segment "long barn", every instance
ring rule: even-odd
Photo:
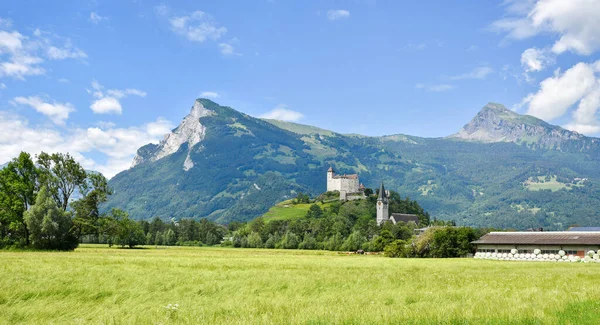
[[[569,231],[565,232],[492,232],[485,235],[472,243],[476,245],[478,253],[509,253],[514,249],[523,254],[532,253],[538,248],[542,254],[557,254],[562,250],[568,255],[580,256],[582,259],[588,251],[597,251],[600,247],[600,232],[584,232]]]

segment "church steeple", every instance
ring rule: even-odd
[[[387,194],[385,190],[383,182],[382,181],[379,192],[378,201],[382,201],[386,203],[388,202]]]
[[[378,225],[380,225],[389,219],[388,200],[388,199],[383,182],[382,181],[380,188],[376,206],[377,212],[377,218],[376,220]]]

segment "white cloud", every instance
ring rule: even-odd
[[[104,94],[104,87],[95,80],[92,80],[91,85],[93,90],[89,90],[87,91],[97,99],[93,101],[90,107],[95,114],[122,114],[122,106],[119,100],[131,95],[142,97],[146,97],[147,93],[138,89],[128,88],[123,90],[115,89],[108,89]]]
[[[557,54],[569,51],[588,56],[600,48],[600,34],[596,31],[600,30],[600,1],[588,0],[538,0],[536,1],[508,1],[507,11],[509,16],[493,22],[491,26],[492,31],[507,32],[507,38],[516,39],[522,39],[531,37],[543,32],[554,34],[557,38],[552,47],[552,51]]]
[[[217,98],[221,96],[218,93],[210,91],[205,91],[201,93],[200,96],[206,98]]]
[[[227,29],[224,27],[219,27],[211,16],[201,11],[195,11],[189,15],[170,18],[171,29],[177,33],[185,36],[189,41],[203,42],[208,39],[217,40],[227,33]]]
[[[526,72],[535,72],[544,70],[548,65],[554,64],[554,56],[546,49],[529,48],[522,53],[521,58],[521,63],[524,68]]]
[[[60,78],[56,80],[59,82],[62,83],[67,83],[70,81],[66,78]]]
[[[450,77],[450,80],[477,79],[484,79],[490,74],[494,72],[494,71],[491,67],[485,66],[481,66],[483,67],[478,67],[471,71],[467,73]]]
[[[6,89],[7,87],[4,83],[0,83],[0,89]]]
[[[304,117],[303,114],[292,110],[288,109],[286,105],[282,104],[279,104],[272,110],[268,112],[261,115],[260,118],[273,119],[285,121],[289,121],[293,122],[301,120]]]
[[[109,178],[121,171],[129,168],[138,148],[148,143],[158,143],[163,136],[173,128],[173,124],[163,118],[159,118],[155,121],[138,126],[125,128],[117,128],[111,124],[96,127],[68,129],[61,131],[56,129],[36,126],[30,126],[28,121],[21,116],[0,111],[0,163],[4,163],[17,156],[22,150],[34,154],[38,154],[42,151],[70,153],[73,157],[81,163],[84,168],[99,171]],[[96,161],[88,155],[93,151],[103,156],[102,163]]]
[[[556,71],[554,76],[543,80],[540,84],[540,89],[534,94],[528,95],[529,108],[527,114],[532,115],[547,120],[552,120],[565,114],[569,108],[580,100],[590,92],[597,84],[593,66],[583,63],[579,63],[561,74],[559,70]]]
[[[90,107],[94,113],[99,114],[107,114],[114,113],[119,115],[122,114],[122,107],[118,99],[111,97],[106,97],[95,100]]]
[[[32,76],[45,74],[46,70],[40,65],[45,61],[40,57],[45,56],[49,59],[53,60],[74,59],[80,59],[88,56],[81,50],[72,46],[70,40],[37,29],[32,33],[33,37],[27,37],[17,31],[0,30],[0,78],[5,77],[10,77],[23,80],[28,76]],[[61,46],[53,45],[56,40],[65,43]],[[7,25],[0,24],[0,28]]]
[[[111,96],[119,99],[127,96],[128,95],[135,95],[140,97],[144,97],[148,94],[146,92],[136,89],[129,88],[129,89],[122,90],[110,89],[112,90],[107,90],[107,94]]]
[[[452,85],[448,84],[427,84],[419,83],[415,85],[415,88],[419,89],[423,89],[427,91],[434,92],[441,92],[450,90],[456,88]]]
[[[0,30],[0,53],[14,53],[22,49],[23,46],[22,41],[24,36],[17,32],[16,31],[10,32]]]
[[[97,24],[104,20],[106,20],[109,18],[101,16],[98,14],[94,12],[91,12],[89,18],[92,23]]]
[[[595,89],[585,96],[579,103],[578,107],[572,114],[573,121],[563,127],[584,134],[595,134],[600,132],[600,123],[596,117],[596,113],[600,107],[600,81],[596,81]]]
[[[350,14],[350,12],[346,10],[340,9],[336,9],[338,10],[329,10],[327,13],[327,18],[332,21],[342,19],[349,18]]]
[[[222,54],[228,56],[241,56],[242,54],[235,51],[235,47],[228,43],[219,43],[219,48]]]
[[[65,122],[68,118],[71,112],[76,111],[73,105],[69,103],[47,102],[40,98],[41,97],[33,96],[31,97],[17,97],[13,99],[14,103],[25,105],[29,106],[38,112],[47,116],[52,120],[52,122],[58,125],[65,125]]]
[[[79,49],[73,49],[69,47],[62,48],[58,48],[54,46],[50,46],[47,50],[47,54],[48,58],[55,60],[72,59],[83,58],[87,58],[87,54]]]

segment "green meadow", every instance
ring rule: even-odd
[[[150,247],[143,249],[119,249],[96,245],[84,245],[72,252],[26,252],[0,251],[0,324],[11,324],[294,324],[597,324],[600,317],[600,265],[576,263],[546,263],[490,261],[470,259],[393,259],[380,256],[347,255],[323,251],[276,250],[190,247]]]

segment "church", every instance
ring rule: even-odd
[[[389,210],[389,192],[385,190],[383,182],[382,181],[380,188],[376,205],[376,210],[377,214],[376,220],[378,225],[382,224],[389,220],[394,224],[396,224],[399,222],[405,222],[403,223],[413,222],[418,225],[419,221],[418,216],[413,214],[392,213],[390,217]]]

